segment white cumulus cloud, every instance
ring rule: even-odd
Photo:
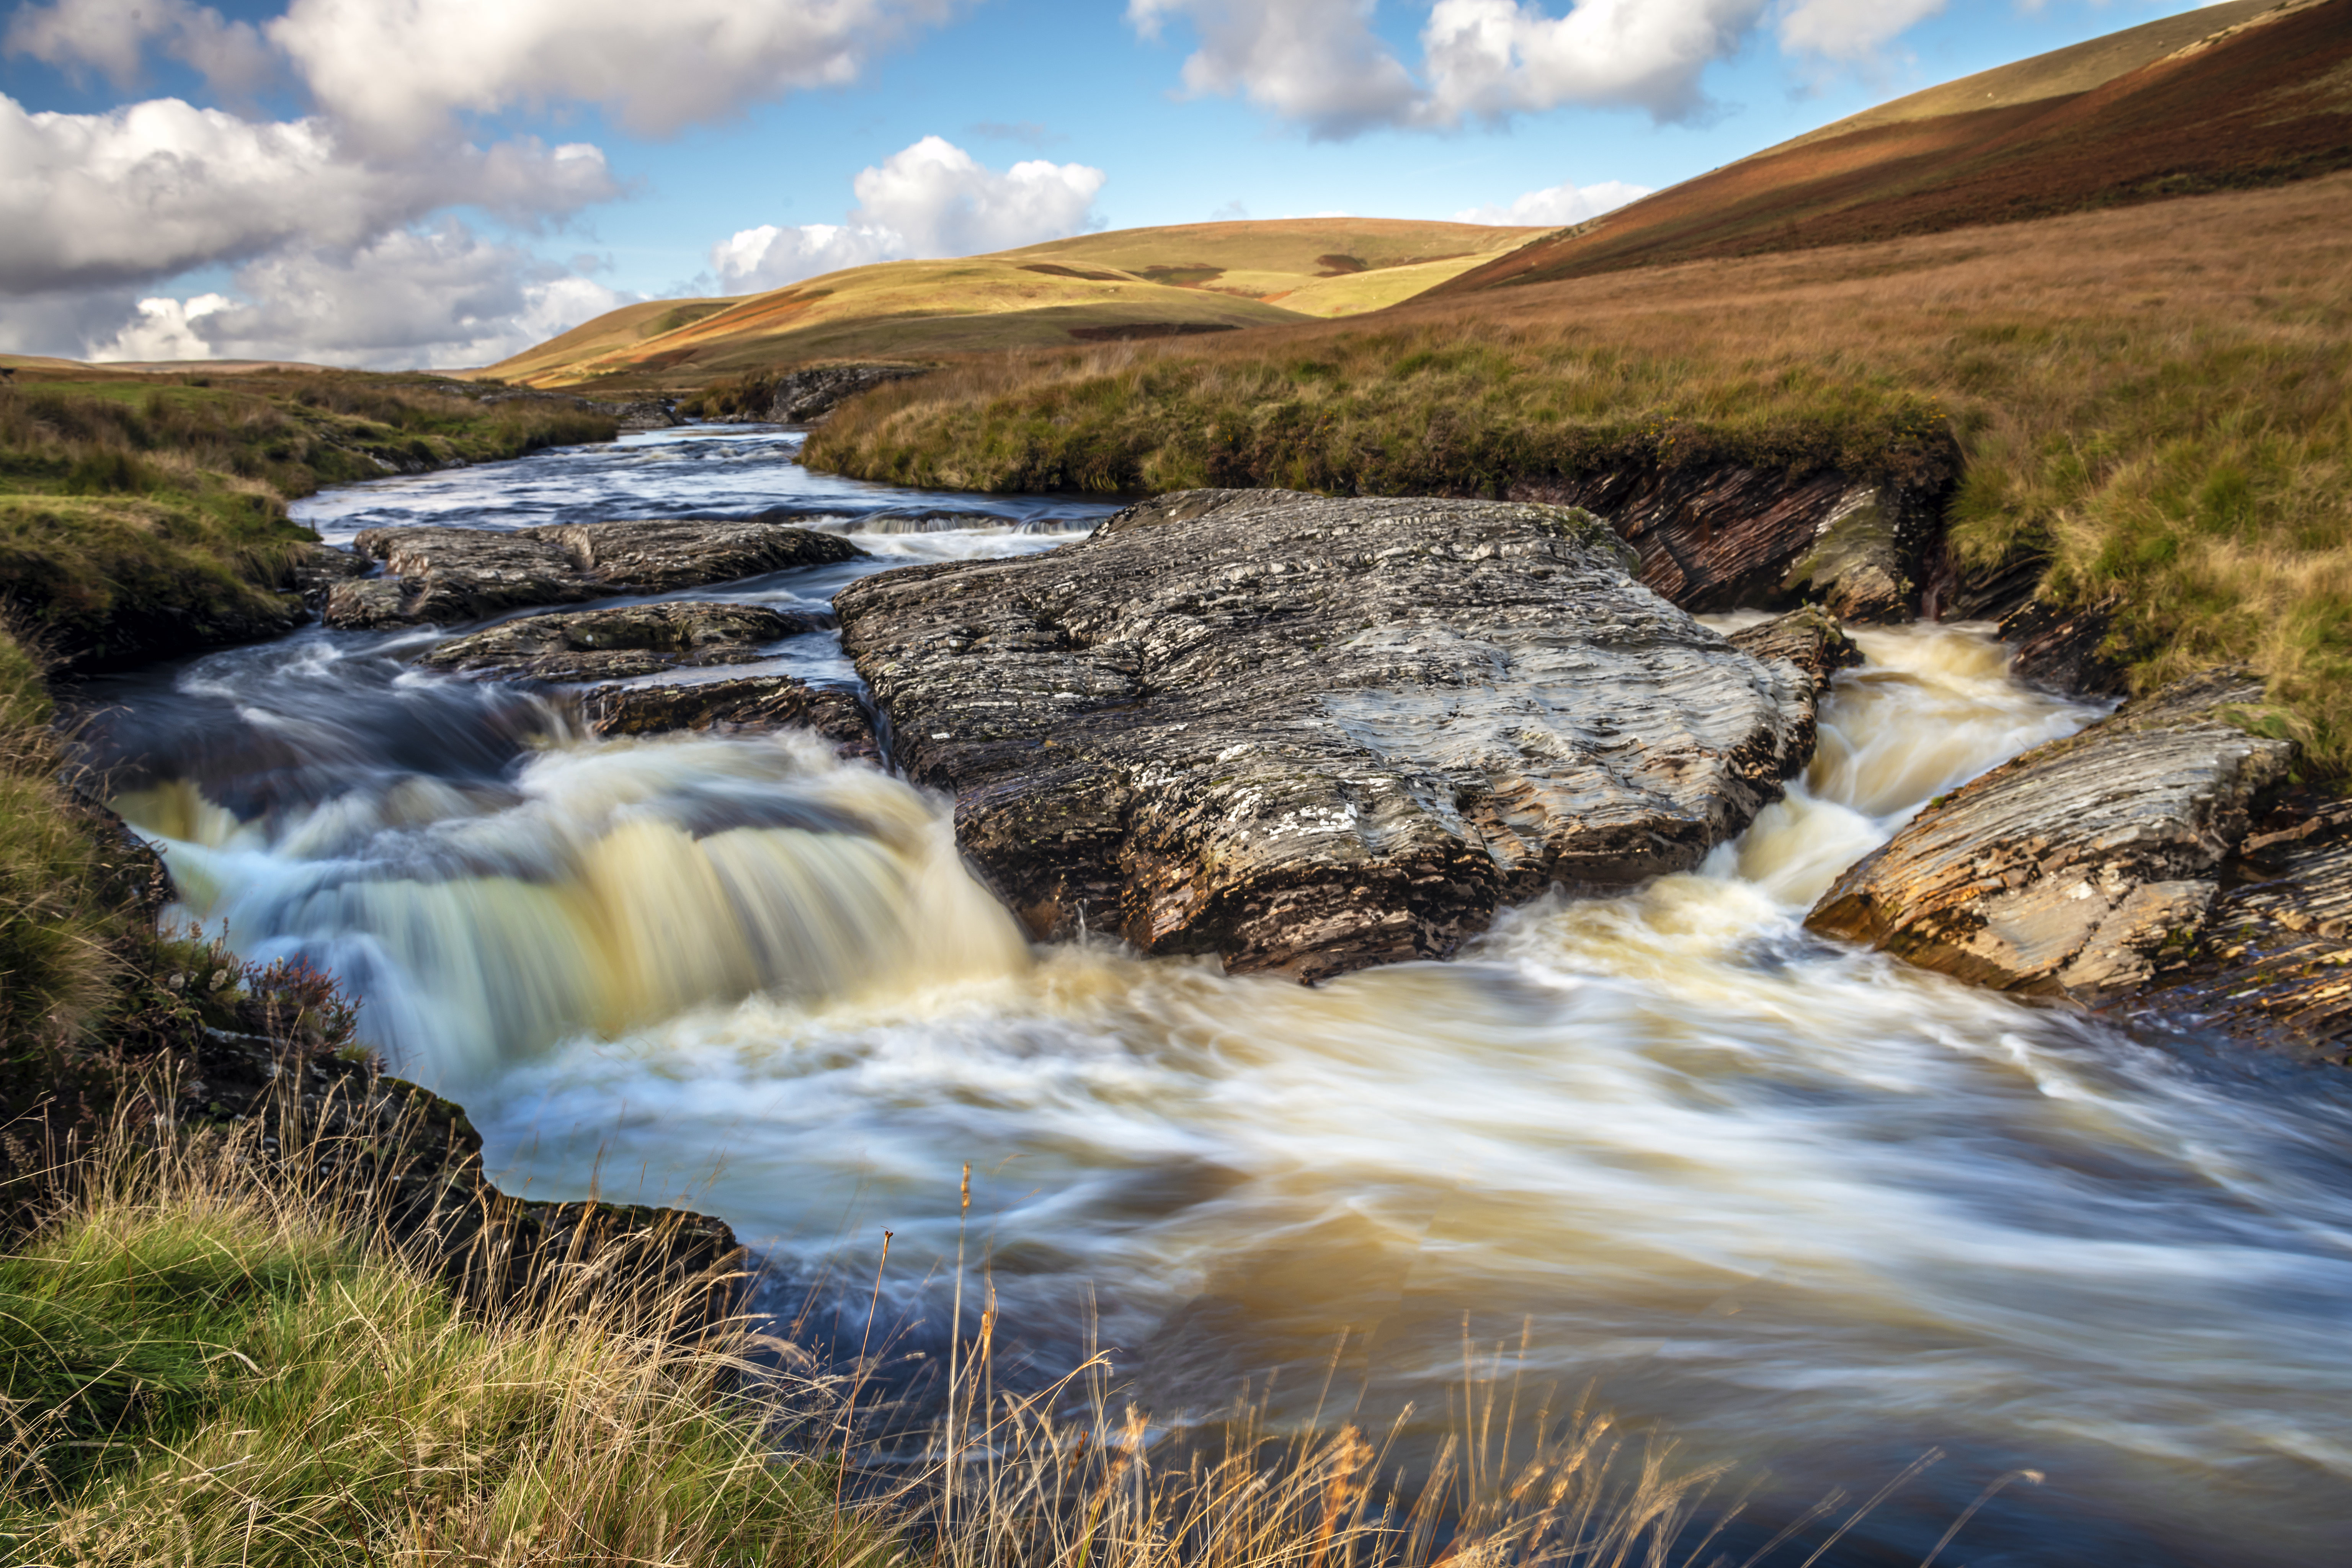
[[[250,262],[235,275],[235,298],[213,291],[189,298],[152,297],[139,300],[136,314],[110,338],[88,345],[90,359],[293,358],[331,363],[384,367],[478,365],[495,362],[626,301],[629,297],[509,246],[485,241],[452,219],[430,227],[395,230],[358,247],[291,248]]]
[[[1107,177],[1102,169],[1031,159],[998,174],[942,137],[927,136],[858,174],[852,185],[859,205],[843,225],[762,226],[740,231],[711,248],[710,267],[723,292],[748,292],[771,289],[845,268],[908,258],[958,256],[1017,247],[1083,231],[1097,225],[1091,207]]]
[[[119,87],[129,87],[137,78],[144,51],[151,41],[160,42],[166,52],[198,69],[217,89],[239,95],[255,91],[275,73],[271,52],[251,23],[226,21],[218,11],[181,0],[58,0],[52,5],[24,5],[14,14],[3,46],[9,55],[27,55],[68,71],[94,66]]]
[[[1372,0],[1130,0],[1127,16],[1146,37],[1158,38],[1167,19],[1181,16],[1191,22],[1200,45],[1181,68],[1184,89],[1196,95],[1241,96],[1322,136],[1341,137],[1409,115],[1420,93],[1416,82],[1371,30]]]
[[[904,237],[913,256],[950,256],[1015,247],[1078,232],[1089,226],[1092,203],[1108,178],[1103,170],[1078,163],[1055,164],[1043,160],[1023,161],[1002,174],[985,168],[961,148],[931,134],[858,174],[852,187],[861,205],[852,216],[853,224],[890,229]]]
[[[400,163],[352,158],[323,120],[260,123],[173,99],[148,100],[100,114],[31,113],[0,96],[0,290],[21,293],[162,278],[197,265],[242,260],[289,242],[354,246],[445,205],[465,202],[517,218],[569,211],[617,192],[601,151],[583,143],[549,148],[533,140],[443,147]]]
[[[842,84],[856,79],[866,57],[913,26],[945,19],[952,0],[668,0],[656,6],[635,0],[293,0],[285,16],[267,26],[268,37],[290,58],[323,109],[376,138],[398,142],[430,138],[455,113],[495,113],[510,107],[593,102],[634,131],[657,134],[727,115],[746,103],[795,89]]]
[[[1456,221],[1495,226],[1563,226],[1585,221],[1653,193],[1652,188],[1618,181],[1605,181],[1580,187],[1569,183],[1525,193],[1507,205],[1492,204],[1455,213]]]
[[[1411,70],[1375,28],[1373,0],[1128,0],[1128,20],[1146,38],[1159,39],[1174,20],[1189,25],[1195,46],[1180,70],[1185,91],[1242,97],[1318,137],[1343,138],[1380,126],[1443,131],[1573,105],[1638,108],[1661,120],[1685,119],[1706,107],[1703,73],[1769,29],[1787,54],[1850,63],[1865,60],[1902,32],[1941,9],[1946,0],[1570,0],[1562,7],[1539,0],[1432,0],[1418,33],[1419,68]]]
[[[1943,11],[1946,0],[1795,0],[1781,11],[1777,27],[1784,47],[1842,61],[1860,61],[1871,59],[1881,47],[1920,21]]]

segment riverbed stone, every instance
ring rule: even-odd
[[[2295,751],[2291,742],[2250,734],[2230,717],[2261,706],[2263,683],[2242,671],[2218,670],[2189,679],[2133,703],[2074,736],[2041,746],[1928,805],[1887,844],[1844,873],[1808,915],[1807,925],[1823,934],[1876,946],[1918,964],[2003,990],[2104,1001],[2136,992],[2196,953],[2220,893],[2224,862],[2249,832],[2257,805],[2285,778]]]
[[[1039,557],[917,566],[853,583],[837,596],[845,645],[891,723],[891,756],[917,782],[952,793],[959,843],[1034,933],[1112,932],[1151,952],[1214,952],[1234,971],[1274,971],[1311,981],[1377,963],[1444,955],[1486,925],[1498,907],[1555,883],[1612,889],[1691,866],[1741,828],[1807,759],[1806,693],[1793,664],[1752,658],[1632,580],[1620,544],[1591,513],[1559,507],[1463,500],[1335,499],[1277,491],[1220,491],[1160,497],[1112,518],[1095,536]]]
[[[322,618],[331,626],[357,629],[480,620],[515,609],[575,604],[622,595],[663,593],[863,556],[865,552],[839,536],[763,518],[707,520],[627,520],[583,524],[552,524],[509,531],[433,526],[370,529],[355,536],[356,551],[384,564],[385,576],[339,584],[328,595]]]
[[[416,660],[422,667],[498,679],[577,682],[625,679],[675,668],[751,662],[761,658],[763,646],[837,624],[831,612],[789,612],[754,605],[670,601],[579,612],[557,612],[524,616],[437,644]]]
[[[2277,804],[2239,846],[2231,866],[2230,888],[2212,905],[2200,950],[2169,984],[2146,999],[2149,1008],[2185,1018],[2192,1026],[2263,1039],[2284,1037],[2345,1060],[2352,1055],[2352,801],[2295,791],[2297,796]]]
[[[1792,735],[1798,747],[1810,756],[1817,742],[1819,708],[1837,670],[1863,664],[1864,656],[1835,615],[1818,605],[1809,605],[1730,634],[1731,645],[1760,661],[1781,668],[1792,699],[1783,705],[1793,724]]]
[[[856,694],[847,689],[809,683],[789,676],[764,675],[687,684],[595,687],[582,696],[582,714],[588,727],[599,735],[644,735],[679,731],[756,732],[794,728],[810,729],[835,742],[835,754],[846,758],[878,759],[879,752],[873,727]]]

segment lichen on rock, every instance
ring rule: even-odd
[[[1589,512],[1541,505],[1432,500],[1339,500],[1277,491],[1212,491],[1158,497],[1114,518],[1091,539],[1039,557],[916,567],[861,580],[837,596],[845,646],[894,727],[893,757],[918,782],[953,792],[960,843],[1036,935],[1112,931],[1150,952],[1216,952],[1229,967],[1317,979],[1372,963],[1448,953],[1501,906],[1557,882],[1605,889],[1691,866],[1742,827],[1808,757],[1811,684],[1791,663],[1754,659],[1630,578],[1618,541]]]

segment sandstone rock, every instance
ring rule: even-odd
[[[1864,622],[1886,623],[1910,619],[1919,596],[1911,571],[1916,551],[1906,551],[1902,520],[1895,500],[1883,486],[1854,486],[1847,489],[1817,524],[1812,541],[1784,574],[1779,587],[1783,595],[1819,601],[1835,616]]]
[[[603,735],[637,735],[681,731],[743,731],[806,727],[836,742],[836,755],[877,759],[879,754],[872,725],[855,692],[839,688],[814,686],[788,676],[759,676],[686,685],[593,688],[582,697],[582,715],[591,731]]]
[[[1809,683],[1811,694],[1818,698],[1838,669],[1862,665],[1864,658],[1834,615],[1820,607],[1809,605],[1731,634],[1730,644],[1761,661],[1781,660],[1796,668]]]
[[[360,552],[384,563],[388,576],[338,584],[329,595],[322,617],[329,626],[352,629],[482,619],[511,609],[578,603],[628,593],[658,593],[853,558],[866,552],[838,536],[757,518],[734,520],[632,520],[587,524],[555,524],[507,532],[446,527],[407,527],[364,530],[354,542]]]
[[[2113,596],[2084,606],[2061,606],[2036,597],[2005,616],[2000,623],[2000,637],[2012,646],[2011,673],[2021,682],[2069,695],[2118,695],[2126,689],[2124,668],[2102,651],[2121,598]]]
[[[1782,667],[1795,700],[1785,705],[1796,726],[1793,733],[1801,749],[1810,756],[1817,738],[1818,705],[1836,670],[1863,664],[1864,655],[1845,633],[1836,617],[1822,608],[1810,605],[1730,635],[1731,645],[1764,663]]]
[[[2104,999],[2132,992],[2190,956],[2216,899],[2224,858],[2247,833],[2257,797],[2284,780],[2294,755],[2292,742],[2253,737],[2219,717],[2222,710],[2262,701],[2261,683],[2238,672],[2216,671],[2179,683],[2069,738],[2037,748],[1928,805],[1887,844],[1844,873],[1808,916],[1808,926],[1825,934],[1878,946],[1916,963],[2002,989]]]
[[[522,617],[438,644],[415,661],[427,668],[506,679],[573,682],[630,679],[668,668],[753,661],[761,646],[837,624],[830,613],[788,613],[749,605],[666,602],[583,612],[559,612]]]
[[[2153,1006],[2235,1033],[2272,1036],[2282,1031],[2305,1044],[2342,1053],[2352,1045],[2352,800],[2310,798],[2277,809],[2242,843],[2231,869],[2242,880],[2218,899],[2208,919],[2204,944],[2176,983],[2147,998]]]
[[[1936,497],[1917,490],[1861,483],[1834,469],[1801,476],[1734,467],[1606,469],[1575,477],[1515,481],[1509,498],[1580,506],[1601,515],[1639,554],[1639,580],[1676,605],[1694,613],[1786,608],[1803,598],[1818,598],[1844,619],[1895,622],[1913,618],[1940,531]]]
[[[1245,490],[1163,496],[1115,517],[1092,538],[1035,558],[919,566],[858,581],[837,595],[845,646],[892,724],[892,755],[914,780],[954,793],[959,842],[1034,933],[1112,931],[1150,952],[1217,952],[1232,970],[1274,970],[1311,980],[1376,963],[1443,954],[1487,923],[1497,906],[1559,882],[1610,888],[1693,865],[1738,830],[1806,759],[1794,666],[1754,660],[1629,579],[1608,530],[1586,513],[1541,506],[1452,500],[1335,500]]]

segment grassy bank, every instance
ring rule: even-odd
[[[2352,761],[2352,236],[2340,220],[2352,177],[1864,246],[1630,271],[1403,307],[1355,321],[971,361],[929,378],[881,388],[845,405],[809,441],[812,468],[938,489],[1165,489],[1199,485],[1285,486],[1348,493],[1500,493],[1512,482],[1625,464],[1719,463],[1903,475],[1957,454],[1964,478],[1950,515],[1952,549],[1966,572],[2039,562],[2043,595],[2064,605],[2116,604],[2112,648],[2141,688],[2216,660],[2246,661],[2264,672],[2320,773],[2341,778]]]
[[[300,607],[289,595],[293,571],[316,537],[287,519],[286,503],[331,483],[514,456],[548,445],[611,439],[613,420],[570,405],[527,401],[488,404],[416,379],[325,374],[205,377],[77,376],[21,371],[0,388],[0,598],[14,605],[17,626],[73,665],[118,662],[270,634],[292,624]]]
[[[228,1564],[354,1563],[667,1563],[853,1562],[864,1554],[862,1521],[837,1513],[817,1468],[776,1463],[771,1436],[719,1392],[746,1371],[731,1341],[691,1344],[633,1332],[583,1286],[554,1304],[499,1313],[464,1312],[434,1277],[369,1230],[363,1201],[276,1174],[252,1147],[215,1144],[142,1150],[122,1143],[103,1149],[79,1197],[28,1245],[0,1261],[0,1354],[7,1402],[0,1424],[0,1538],[12,1563]]]

